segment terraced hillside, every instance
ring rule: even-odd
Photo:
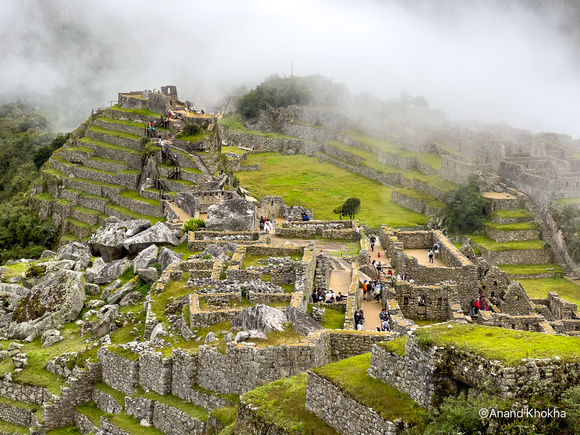
[[[61,230],[61,243],[72,240],[86,240],[110,215],[122,219],[146,219],[153,223],[166,219],[168,205],[176,192],[191,191],[199,183],[212,178],[211,165],[215,156],[205,151],[211,146],[214,134],[177,139],[175,134],[178,130],[171,119],[167,127],[155,127],[155,138],[148,138],[147,124],[159,122],[159,115],[152,112],[122,109],[117,106],[102,111],[77,129],[63,148],[54,153],[42,169],[42,184],[32,197],[32,204],[41,217],[51,216]],[[162,139],[173,156],[172,160],[163,159],[160,143]],[[152,178],[150,171],[143,172],[148,159],[152,160],[156,175]],[[199,150],[192,150],[200,141],[202,145]]]

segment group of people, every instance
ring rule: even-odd
[[[357,330],[361,331],[364,330],[364,324],[365,320],[364,313],[362,309],[355,311],[354,316],[354,322]]]
[[[478,297],[477,298],[473,298],[470,304],[470,316],[474,316],[478,315],[479,311],[488,311],[489,309],[489,303],[487,299],[480,293]]]
[[[259,225],[260,231],[265,231],[268,235],[272,229],[272,224],[270,220],[262,216],[261,216],[259,221]]]
[[[384,307],[380,313],[379,312],[379,317],[380,325],[376,327],[376,331],[379,332],[384,331],[382,332],[387,332],[391,330],[391,317],[389,311]]]
[[[331,288],[327,291],[324,297],[323,297],[321,288],[316,288],[311,295],[313,303],[322,302],[328,303],[341,302],[345,301],[345,297],[340,292],[336,296]]]
[[[378,301],[380,300],[381,292],[381,285],[380,280],[372,280],[370,281],[364,280],[362,285],[363,293],[363,300],[372,301],[374,297],[374,299]]]
[[[428,252],[428,257],[429,263],[434,263],[434,258],[437,259],[440,252],[440,246],[438,242],[436,242],[433,246]]]

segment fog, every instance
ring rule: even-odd
[[[3,0],[0,18],[0,101],[22,98],[50,106],[56,129],[71,130],[89,117],[92,108],[107,106],[120,92],[156,88],[169,84],[177,85],[180,98],[192,100],[198,107],[215,104],[228,93],[252,89],[270,74],[295,75],[321,74],[347,86],[352,95],[366,91],[384,99],[397,98],[403,90],[413,96],[424,96],[432,107],[445,111],[453,119],[478,119],[485,122],[502,122],[535,132],[548,131],[580,137],[580,79],[574,17],[566,0],[540,2],[443,0],[429,2],[320,0],[224,0],[209,1],[165,0]]]

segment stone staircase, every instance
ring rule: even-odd
[[[170,201],[174,194],[192,189],[200,182],[211,176],[208,166],[199,155],[193,155],[172,145],[173,133],[168,129],[156,129],[156,133],[169,142],[169,150],[173,158],[169,162],[161,163],[161,152],[158,153],[158,170],[163,192],[158,188],[149,188],[138,192],[142,166],[143,139],[147,134],[146,124],[158,118],[110,108],[100,113],[99,117],[89,121],[88,125],[79,127],[71,136],[67,144],[53,154],[41,172],[43,183],[34,193],[31,203],[42,218],[52,216],[64,240],[85,240],[112,215],[123,220],[136,219],[147,219],[153,224],[165,217],[166,200]],[[159,144],[156,136],[152,141]]]

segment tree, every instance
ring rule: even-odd
[[[333,211],[333,213],[338,214],[340,219],[344,216],[348,217],[353,220],[360,210],[360,199],[356,198],[348,198],[343,204],[337,207]]]
[[[485,221],[484,212],[485,200],[480,194],[479,182],[477,175],[471,175],[467,182],[460,184],[457,190],[449,192],[444,201],[447,205],[443,211],[443,221],[448,230],[455,233],[472,233],[481,229]]]

